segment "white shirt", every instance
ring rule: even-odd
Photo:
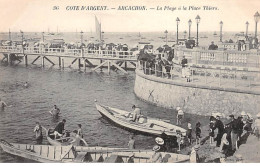
[[[184,115],[184,112],[181,110],[179,110],[178,113],[178,115]]]
[[[188,123],[188,129],[192,129],[192,127],[190,123]]]

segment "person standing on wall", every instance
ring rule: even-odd
[[[184,55],[183,58],[181,62],[182,68],[182,78],[185,78],[186,76],[186,68],[188,65],[188,61],[185,57]]]

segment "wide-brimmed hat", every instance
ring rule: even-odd
[[[158,145],[163,145],[164,144],[164,140],[162,138],[158,137],[157,138],[156,136],[155,141]]]
[[[246,116],[247,115],[244,110],[243,112],[242,110],[241,115],[242,116]]]
[[[184,115],[184,113],[181,109],[179,110],[178,111],[178,115]]]
[[[160,146],[156,145],[153,147],[153,151],[159,151],[160,150]]]
[[[249,113],[247,113],[247,116],[251,119],[254,117]]]
[[[181,109],[180,107],[176,107],[176,109],[177,111]]]
[[[260,113],[259,113],[256,115],[258,119],[259,117],[260,119]]]

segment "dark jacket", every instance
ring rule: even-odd
[[[185,68],[185,64],[188,64],[188,61],[185,57],[184,59],[182,59],[181,63],[183,68],[184,66]]]
[[[222,121],[221,120],[217,120],[213,129],[214,131],[217,127],[218,129],[218,134],[220,134],[224,133],[224,125]]]
[[[59,122],[57,126],[55,127],[54,131],[56,131],[61,134],[63,133],[64,127],[64,123],[63,122]]]

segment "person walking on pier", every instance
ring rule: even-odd
[[[56,116],[55,117],[59,115],[60,113],[60,109],[55,105],[54,104],[54,108],[53,108],[49,111],[51,115],[52,113],[52,116]]]
[[[178,111],[177,114],[177,125],[181,125],[182,124],[182,120],[184,117],[184,113],[179,106],[178,108],[177,106],[176,110]]]
[[[36,127],[35,125],[34,131],[36,135],[34,136],[36,136],[36,140],[37,144],[42,144],[43,137],[42,132],[42,127],[39,122],[36,122]]]

